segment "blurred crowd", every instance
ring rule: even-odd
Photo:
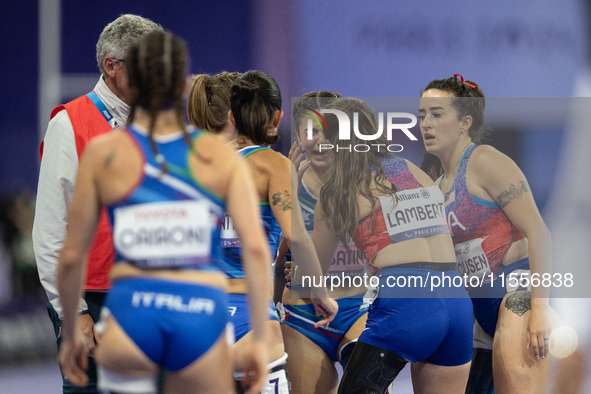
[[[39,280],[34,255],[32,237],[32,230],[34,215],[35,196],[30,190],[21,189],[0,199],[0,316],[2,310],[11,309],[16,305],[31,304],[46,304],[38,301],[44,298],[45,294]]]

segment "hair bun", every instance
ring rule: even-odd
[[[232,87],[232,91],[240,96],[244,99],[245,99],[249,100],[253,98],[258,89],[258,86],[254,84],[244,81],[240,81]]]

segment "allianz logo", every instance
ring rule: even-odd
[[[428,199],[430,196],[430,192],[425,189],[423,189],[419,192],[414,193],[402,194],[403,193],[398,194],[398,199],[402,201],[407,201],[419,198],[423,198]]]

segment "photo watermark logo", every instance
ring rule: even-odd
[[[345,112],[335,109],[321,109],[318,111],[308,107],[304,108],[310,112],[304,113],[311,117],[307,121],[307,139],[313,139],[313,121],[314,119],[321,129],[328,131],[328,125],[322,114],[332,114],[336,116],[338,121],[338,138],[339,142],[351,140],[351,122],[356,137],[369,143],[351,145],[346,143],[340,144],[319,144],[319,152],[336,149],[336,153],[341,150],[346,150],[350,152],[367,152],[374,147],[379,151],[383,149],[393,153],[397,153],[402,152],[403,148],[402,144],[376,144],[368,142],[374,141],[381,137],[384,131],[384,112],[378,112],[378,127],[375,134],[371,135],[362,134],[359,130],[359,113],[353,112],[353,122],[350,121],[349,117]],[[392,140],[393,130],[400,130],[412,141],[417,141],[417,138],[408,130],[417,124],[417,120],[416,116],[410,113],[402,112],[387,112],[385,117],[386,119],[386,136],[388,141]],[[394,119],[409,119],[410,123],[395,123]]]

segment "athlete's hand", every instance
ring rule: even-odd
[[[305,151],[302,146],[296,141],[292,146],[288,155],[288,157],[292,162],[297,170],[298,190],[298,195],[300,190],[302,182],[303,175],[310,166],[312,162],[308,162],[301,165],[302,161],[306,158]]]
[[[544,360],[548,355],[550,347],[550,334],[552,331],[552,324],[550,319],[549,306],[547,305],[534,305],[535,300],[532,298],[532,306],[527,326],[527,346],[533,356],[536,360],[540,359]]]
[[[97,339],[97,335],[94,329],[94,322],[90,314],[86,313],[78,316],[78,324],[85,339],[87,354],[90,357],[94,357],[94,353],[96,348]]]
[[[328,328],[329,323],[334,319],[338,311],[338,305],[336,301],[328,296],[324,297],[312,297],[311,300],[315,308],[316,314],[317,316],[321,316],[324,318],[315,324],[314,327],[318,328],[319,327]]]
[[[244,377],[242,383],[245,390],[245,394],[256,394],[260,393],[265,382],[268,371],[265,360],[266,360],[266,350],[264,344],[256,341],[249,346],[251,347],[242,354],[242,361]]]
[[[83,387],[87,385],[88,381],[88,377],[85,372],[88,367],[87,348],[86,339],[81,330],[78,329],[76,335],[72,338],[66,338],[62,337],[59,356],[59,361],[62,373],[66,379],[76,386]]]

